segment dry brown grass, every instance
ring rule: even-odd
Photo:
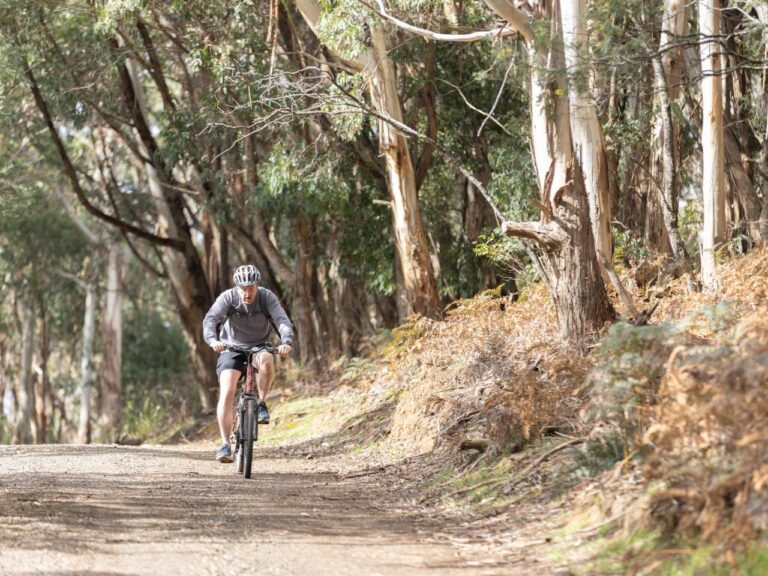
[[[768,251],[761,249],[746,256],[721,265],[721,290],[716,296],[689,292],[687,278],[675,280],[664,287],[662,300],[654,320],[677,324],[670,337],[658,343],[658,350],[665,350],[662,375],[655,386],[643,388],[653,392],[651,399],[644,396],[637,411],[642,417],[642,437],[634,437],[634,444],[645,456],[640,469],[648,482],[656,482],[661,488],[652,495],[649,508],[650,519],[670,536],[695,535],[725,551],[765,537],[768,532],[768,434],[764,431],[768,417]]]
[[[486,293],[473,299],[459,302],[449,311],[445,322],[436,322],[420,319],[404,328],[406,336],[396,333],[395,344],[389,351],[391,376],[403,391],[393,419],[391,438],[410,453],[428,451],[443,443],[450,444],[467,435],[484,437],[497,447],[517,449],[546,429],[571,429],[575,424],[581,401],[576,392],[591,362],[576,350],[559,342],[556,321],[548,293],[542,285],[531,289],[520,301],[514,303],[493,293]]]
[[[643,440],[654,447],[643,468],[646,478],[664,480],[665,488],[653,496],[652,514],[667,530],[700,531],[706,541],[729,544],[751,541],[768,528],[768,435],[764,429],[768,418],[768,325],[766,310],[743,318],[726,342],[694,347],[677,347],[670,356],[651,425]]]
[[[690,277],[686,275],[666,284],[661,292],[661,302],[654,316],[654,320],[679,320],[694,311],[723,300],[731,301],[738,305],[744,314],[768,304],[768,249],[762,247],[745,256],[720,265],[721,290],[716,295],[690,291]]]

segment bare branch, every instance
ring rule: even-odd
[[[515,62],[514,58],[510,60],[509,65],[506,70],[500,86],[493,104],[491,108],[482,122],[477,132],[476,136],[479,137],[481,134],[484,127],[487,122],[492,116],[501,98],[503,92],[510,72]]]
[[[183,245],[177,239],[158,236],[131,224],[123,221],[116,217],[105,213],[91,203],[81,186],[74,167],[58,132],[54,124],[46,103],[38,86],[37,81],[27,61],[23,59],[24,72],[27,78],[37,106],[43,117],[55,146],[64,165],[65,172],[79,201],[91,214],[108,223],[152,242],[177,249],[182,249]]]
[[[362,4],[367,7],[381,17],[401,29],[431,40],[449,42],[467,43],[490,38],[495,39],[513,34],[517,31],[502,25],[492,29],[484,30],[463,34],[447,34],[430,31],[407,23],[391,15],[386,9],[383,0],[376,0],[377,7],[363,0],[357,0]]]
[[[502,233],[506,235],[523,238],[535,241],[542,246],[545,250],[552,251],[559,249],[568,239],[566,234],[557,223],[551,222],[544,224],[537,222],[524,222],[504,221],[501,226]]]

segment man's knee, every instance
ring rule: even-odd
[[[268,373],[272,373],[274,370],[274,362],[273,355],[269,353],[264,352],[259,355],[259,370]]]
[[[220,389],[220,400],[231,399],[234,395],[238,381],[240,377],[240,372],[235,370],[225,370],[221,372],[219,379]]]

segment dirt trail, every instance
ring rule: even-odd
[[[347,478],[333,471],[334,461],[320,463],[274,449],[258,451],[253,480],[243,480],[231,466],[212,461],[213,444],[204,443],[175,446],[132,447],[114,446],[0,446],[0,575],[9,576],[38,574],[61,576],[266,574],[271,575],[319,575],[524,574],[491,559],[466,555],[442,536],[438,520],[426,518],[395,499],[372,477]]]

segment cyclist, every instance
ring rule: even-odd
[[[254,265],[245,265],[237,268],[233,276],[235,287],[220,294],[203,320],[203,338],[219,355],[217,365],[220,393],[217,409],[217,417],[223,444],[215,454],[215,458],[222,463],[232,463],[232,453],[229,443],[229,435],[232,428],[232,404],[238,381],[246,369],[247,358],[245,354],[226,350],[227,345],[249,348],[268,342],[273,323],[280,334],[281,343],[277,352],[283,357],[292,351],[293,330],[291,322],[275,294],[259,285],[262,276]],[[261,401],[258,407],[259,423],[268,424],[270,416],[265,400],[271,388],[275,374],[272,354],[262,353],[256,356],[258,363],[257,387]],[[220,324],[221,328],[220,336],[216,330]]]

